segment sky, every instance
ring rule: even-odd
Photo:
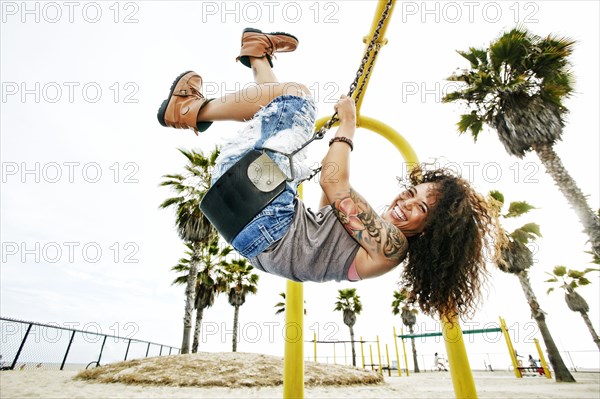
[[[376,1],[224,1],[30,2],[2,1],[0,41],[1,109],[0,123],[1,189],[1,223],[0,316],[76,328],[180,346],[184,305],[184,287],[170,285],[176,275],[170,270],[186,250],[174,229],[174,211],[158,209],[159,204],[174,193],[159,185],[164,174],[181,172],[186,161],[177,148],[209,152],[240,124],[218,123],[202,135],[160,127],[155,115],[174,78],[183,71],[196,70],[204,78],[204,95],[212,97],[238,90],[251,83],[251,71],[235,62],[244,27],[293,33],[301,42],[295,53],[277,55],[274,70],[281,81],[301,81],[311,89],[319,107],[319,116],[329,115],[339,95],[346,93],[359,65],[376,6]],[[510,1],[482,2],[406,1],[397,3],[360,114],[387,123],[407,139],[422,161],[432,160],[460,171],[479,191],[501,190],[508,201],[524,200],[538,207],[527,215],[505,225],[511,229],[532,221],[540,224],[543,237],[532,246],[535,262],[529,276],[554,338],[568,366],[600,368],[597,349],[581,317],[568,309],[560,291],[546,296],[548,272],[557,264],[579,269],[590,267],[589,247],[576,216],[533,153],[519,159],[507,155],[493,130],[485,129],[475,144],[470,136],[457,134],[455,125],[463,108],[458,104],[441,104],[441,97],[456,86],[445,78],[467,64],[455,51],[485,46],[505,30],[520,24],[539,35],[559,34],[578,41],[572,59],[576,83],[574,96],[566,101],[569,113],[562,140],[554,148],[594,209],[600,208],[599,117],[599,3],[595,1]],[[398,288],[399,270],[361,283],[305,283],[305,339],[348,341],[350,336],[339,312],[332,311],[339,288],[356,288],[364,307],[354,328],[357,336],[372,342],[378,336],[393,349],[392,328],[401,329],[400,317],[391,315],[392,292]],[[398,193],[397,178],[407,171],[398,150],[375,133],[359,129],[352,158],[351,184],[379,210]],[[505,317],[519,353],[535,353],[533,338],[541,339],[516,277],[491,269],[480,310],[462,328],[495,328],[499,316]],[[283,317],[273,313],[286,280],[260,273],[258,294],[249,296],[240,311],[240,351],[283,355]],[[223,295],[204,314],[200,351],[230,351],[233,310]],[[483,369],[484,361],[502,369],[510,363],[504,343],[496,333],[466,339],[471,366]],[[599,331],[600,282],[597,273],[589,275],[592,284],[578,290],[590,305],[589,319]],[[446,353],[441,339],[418,340],[420,366],[430,368],[434,352]],[[318,207],[319,184],[309,181],[303,189],[307,205]],[[420,314],[415,327],[417,332],[440,331],[438,321]],[[326,140],[311,145],[310,156],[317,163],[326,152]],[[333,362],[333,344],[318,346],[320,360]],[[336,344],[337,363],[343,362],[344,344]],[[305,354],[312,357],[312,345],[306,344]]]

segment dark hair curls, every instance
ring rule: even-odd
[[[444,317],[450,321],[459,315],[468,317],[472,316],[478,304],[482,286],[487,277],[486,254],[491,247],[492,238],[498,226],[494,208],[488,204],[485,198],[473,190],[468,181],[458,176],[450,170],[444,168],[427,171],[420,167],[416,167],[409,173],[410,184],[433,183],[437,197],[436,204],[430,211],[422,234],[408,238],[409,247],[401,278],[401,284],[407,287],[411,293],[408,299],[413,303],[417,303],[424,313]]]

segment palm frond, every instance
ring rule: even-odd
[[[507,218],[519,217],[533,209],[537,208],[525,201],[514,201],[516,202],[511,202],[509,206],[508,213],[503,216]]]

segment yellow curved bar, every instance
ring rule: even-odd
[[[357,127],[364,128],[372,131],[385,138],[395,146],[409,165],[415,165],[419,162],[416,153],[405,138],[403,136],[390,126],[373,118],[363,116],[359,116],[357,119]],[[316,130],[320,129],[331,117],[328,116],[317,119],[316,124]]]
[[[390,126],[382,122],[372,118],[364,116],[359,116],[357,126],[370,130],[385,138],[394,145],[401,154],[406,162],[415,166],[418,162],[417,155],[409,143],[403,136]]]

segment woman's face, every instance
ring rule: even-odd
[[[383,218],[401,230],[406,237],[413,236],[422,233],[428,216],[437,202],[437,195],[434,183],[423,183],[418,185],[411,187],[401,193],[394,199],[389,207],[383,214]]]

